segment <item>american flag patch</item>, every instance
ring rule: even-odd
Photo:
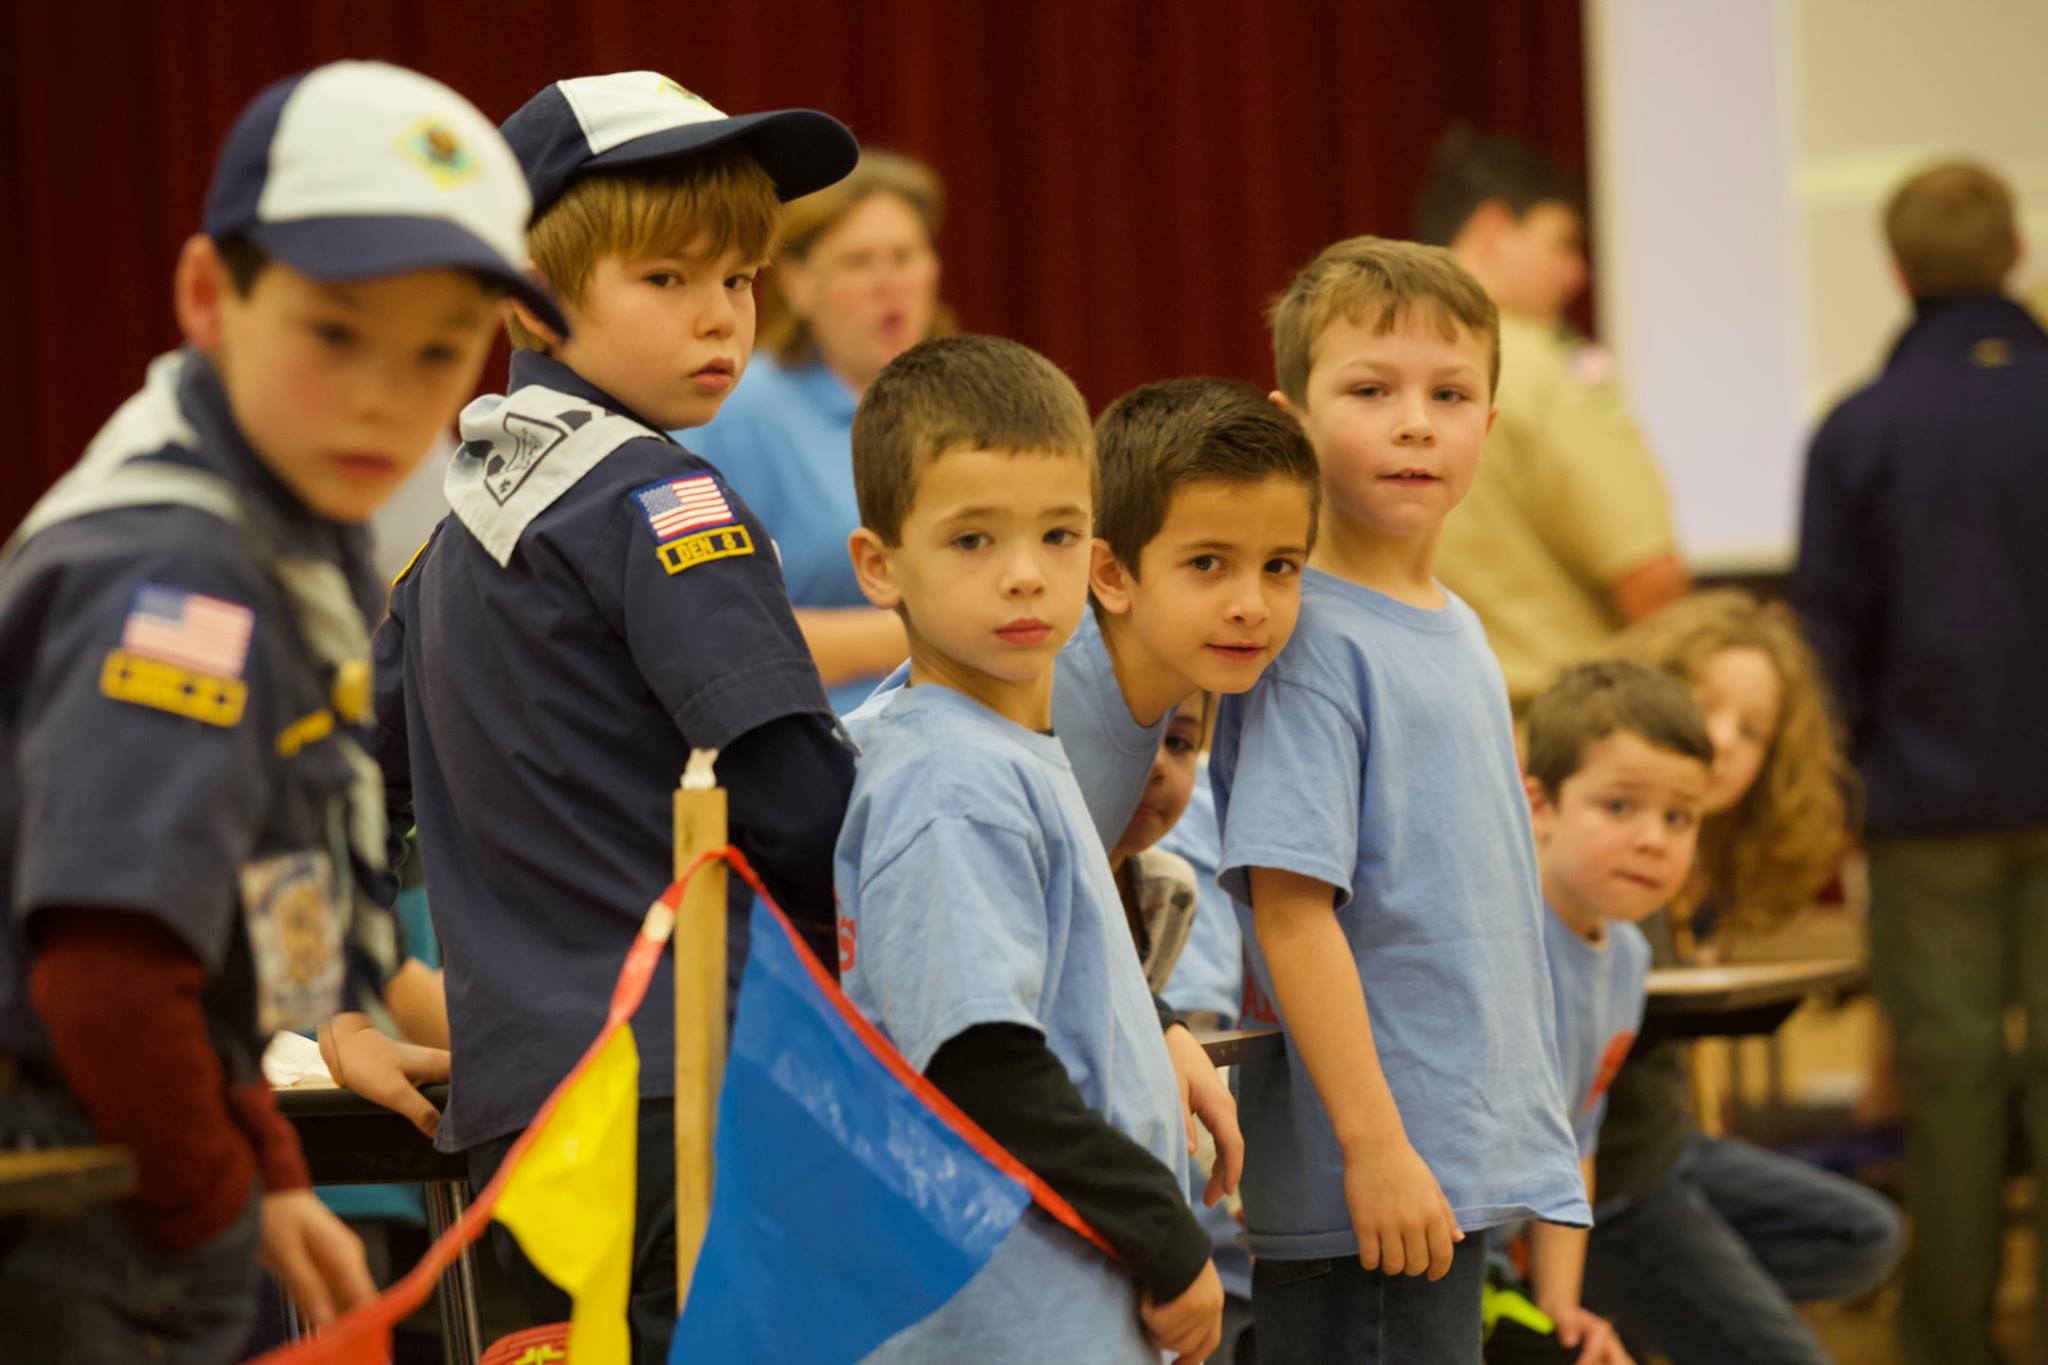
[[[137,589],[122,631],[121,648],[132,653],[176,664],[201,673],[238,679],[244,670],[255,615],[249,606],[165,585],[144,582]]]
[[[633,495],[645,514],[657,543],[706,527],[730,525],[738,519],[715,477],[708,475],[698,476],[664,481],[638,489]]]

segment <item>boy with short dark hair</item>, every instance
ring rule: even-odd
[[[2020,1077],[2038,1170],[2048,1113],[2048,963],[2037,928],[2048,911],[2048,731],[2041,719],[2042,680],[2048,673],[2048,542],[2038,523],[2048,500],[2048,331],[2006,290],[2021,250],[2012,192],[2000,178],[1979,165],[1950,162],[1911,177],[1888,204],[1883,227],[1914,315],[1875,382],[1840,403],[1813,437],[1806,474],[1798,561],[1790,587],[1836,695],[1866,794],[1873,984],[1896,1035],[1895,1063],[1907,1103],[1906,1201],[1913,1221],[1900,1326],[1905,1361],[1989,1362],[1996,1354],[1988,1332],[2004,1237],[2012,1088]],[[2029,1042],[2016,1062],[2008,1046],[2008,1011],[2024,1007]]]
[[[1546,907],[1545,942],[1554,998],[1563,1088],[1590,1200],[1594,1195],[1594,1157],[1609,1086],[1641,1028],[1652,950],[1635,923],[1670,903],[1691,868],[1714,750],[1703,716],[1688,687],[1671,675],[1628,662],[1599,662],[1575,666],[1537,696],[1527,712],[1526,783]],[[1556,1325],[1556,1340],[1588,1365],[1627,1360],[1612,1326],[1580,1303],[1588,1240],[1585,1229],[1538,1222],[1530,1227],[1530,1275],[1536,1304]]]
[[[718,749],[734,838],[799,924],[831,942],[830,852],[851,783],[851,763],[796,625],[767,535],[720,474],[663,434],[710,420],[753,349],[753,276],[770,250],[781,200],[827,185],[852,167],[857,147],[839,123],[811,110],[729,117],[657,72],[633,72],[556,82],[503,125],[535,193],[534,258],[563,293],[570,331],[529,310],[515,309],[510,391],[469,405],[446,483],[452,511],[395,586],[379,638],[379,756],[396,802],[415,813],[432,909],[444,949],[455,1070],[439,1146],[468,1152],[473,1181],[483,1182],[601,1024],[624,947],[672,864],[669,794],[694,748]],[[672,993],[665,959],[636,1020],[643,1060],[631,1325],[636,1361],[664,1360],[675,1320]],[[538,1322],[567,1317],[567,1300],[494,1228],[495,1246]]]
[[[1469,498],[1444,526],[1438,573],[1480,615],[1517,709],[1527,703],[1559,667],[1594,652],[1616,629],[1682,594],[1689,584],[1675,547],[1666,491],[1651,453],[1623,404],[1610,355],[1569,330],[1565,312],[1587,284],[1583,192],[1576,181],[1542,152],[1514,139],[1458,128],[1440,143],[1418,209],[1420,239],[1448,248],[1484,287],[1499,309],[1503,377],[1496,401],[1500,416]]]
[[[0,652],[10,663],[0,713],[0,1149],[94,1141],[133,1153],[137,1188],[128,1200],[29,1227],[0,1263],[0,1312],[10,1354],[30,1360],[215,1362],[239,1359],[255,1318],[258,1254],[317,1326],[374,1293],[360,1243],[313,1197],[303,1157],[257,1065],[272,1031],[318,1026],[341,1005],[345,975],[358,997],[383,984],[391,930],[369,902],[385,871],[383,805],[361,732],[368,703],[369,623],[382,602],[362,522],[406,480],[474,386],[505,292],[559,325],[559,311],[523,271],[529,191],[498,131],[441,83],[383,63],[339,62],[277,83],[246,107],[222,147],[200,234],[185,243],[173,288],[186,350],[160,358],[71,472],[36,505],[0,556]]]
[[[1323,483],[1321,522],[1294,641],[1249,694],[1224,701],[1210,769],[1224,838],[1220,878],[1238,903],[1248,965],[1246,1016],[1283,1026],[1285,1055],[1242,1065],[1238,1088],[1248,1134],[1244,1191],[1261,1361],[1468,1362],[1479,1352],[1485,1230],[1530,1217],[1584,1226],[1589,1216],[1558,1083],[1537,874],[1502,680],[1473,612],[1434,579],[1435,550],[1446,519],[1470,487],[1491,417],[1497,366],[1495,306],[1444,250],[1357,237],[1331,246],[1299,274],[1272,310],[1278,403],[1298,418],[1316,450]]]
[[[902,613],[912,651],[909,682],[848,720],[864,750],[834,869],[847,935],[845,988],[912,1064],[1029,1168],[1098,1236],[1097,1246],[1034,1210],[1013,1230],[987,1266],[947,1305],[882,1348],[882,1359],[949,1362],[969,1358],[1155,1361],[1161,1349],[1198,1361],[1215,1345],[1222,1297],[1204,1233],[1183,1196],[1186,1139],[1172,1071],[1099,837],[1053,724],[1053,661],[1085,613],[1095,469],[1087,412],[1070,381],[1036,352],[990,337],[927,341],[894,360],[864,395],[851,436],[863,525],[850,540],[856,571],[871,602]]]

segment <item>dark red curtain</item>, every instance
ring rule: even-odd
[[[11,526],[139,382],[145,361],[178,341],[169,305],[169,276],[181,239],[196,227],[215,149],[240,105],[270,80],[340,56],[383,57],[440,77],[500,119],[553,78],[640,67],[663,70],[730,111],[802,103],[835,112],[861,137],[927,158],[946,176],[945,292],[968,328],[1021,338],[1067,367],[1096,406],[1145,379],[1203,371],[1267,382],[1271,370],[1260,310],[1292,270],[1332,238],[1365,231],[1404,235],[1433,141],[1454,119],[1529,138],[1575,169],[1586,162],[1580,14],[1576,0],[1157,0],[844,0],[840,3],[659,0],[471,3],[441,0],[9,0],[0,46],[0,180],[14,200],[0,216],[0,373],[10,416],[0,526]]]

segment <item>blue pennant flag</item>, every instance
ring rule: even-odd
[[[706,1238],[670,1353],[670,1364],[714,1361],[854,1362],[947,1302],[989,1260],[1036,1194],[1058,1203],[1024,1168],[916,1073],[839,989],[777,909],[757,898],[738,1014],[718,1111],[716,1185]]]

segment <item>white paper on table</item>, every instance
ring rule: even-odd
[[[335,1083],[322,1057],[316,1041],[293,1032],[279,1032],[273,1035],[261,1058],[261,1069],[266,1080],[275,1088],[305,1085],[331,1086]]]

